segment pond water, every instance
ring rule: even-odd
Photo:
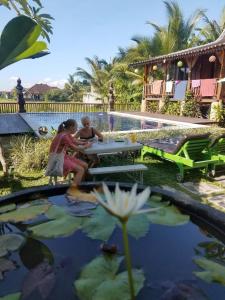
[[[0,282],[0,297],[10,294],[19,292],[23,295],[21,299],[37,300],[41,299],[52,300],[74,300],[79,299],[74,288],[74,281],[78,279],[82,268],[98,256],[103,254],[100,248],[103,241],[93,238],[93,232],[98,236],[99,229],[98,225],[91,234],[90,227],[83,225],[86,221],[92,219],[94,215],[86,217],[90,212],[94,214],[99,207],[90,206],[75,217],[76,210],[70,209],[74,207],[65,195],[58,195],[33,203],[35,207],[39,205],[51,203],[60,208],[66,208],[73,214],[73,218],[82,219],[79,228],[72,230],[66,237],[62,234],[64,223],[49,225],[49,221],[61,216],[60,210],[47,218],[43,215],[28,221],[12,222],[2,228],[2,234],[19,233],[26,237],[25,242],[21,248],[4,257],[14,265],[13,269],[2,274],[3,278]],[[218,284],[209,284],[198,278],[192,272],[201,270],[193,261],[193,257],[207,257],[213,253],[215,258],[224,262],[224,257],[215,254],[224,247],[223,243],[218,241],[210,232],[211,230],[203,225],[198,225],[198,219],[194,223],[190,221],[183,225],[175,226],[166,226],[150,223],[148,233],[137,239],[133,236],[140,234],[136,232],[133,225],[133,233],[129,236],[133,268],[143,269],[145,277],[144,286],[136,298],[137,300],[184,299],[180,297],[184,291],[192,296],[191,300],[212,299],[224,299],[224,288]],[[122,236],[120,228],[116,225],[107,243],[117,245],[117,254],[123,256]],[[109,219],[102,216],[102,229],[107,230]],[[124,261],[121,262],[118,272],[125,271]],[[43,226],[41,232],[34,229],[38,223]],[[29,205],[23,205],[17,209],[29,210]],[[214,244],[214,248],[206,246]],[[172,298],[178,294],[180,298]],[[0,260],[0,276],[1,272],[1,258]],[[61,231],[61,235],[56,232]]]
[[[92,126],[103,132],[114,131],[120,131],[141,130],[158,129],[168,127],[176,127],[177,125],[172,123],[168,123],[160,121],[154,120],[138,119],[130,117],[121,116],[113,114],[103,113],[27,113],[22,116],[28,124],[30,126],[35,130],[38,130],[39,127],[47,127],[50,132],[51,128],[57,129],[60,123],[68,119],[74,119],[78,122],[78,127],[82,127],[81,122],[81,118],[88,115],[92,123]]]

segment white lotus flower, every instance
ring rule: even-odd
[[[120,190],[118,182],[116,185],[115,192],[111,193],[105,183],[103,183],[103,188],[105,199],[95,190],[94,193],[96,197],[98,202],[111,214],[117,217],[122,220],[126,220],[132,215],[143,213],[159,209],[157,208],[141,209],[148,199],[150,195],[150,188],[148,187],[142,192],[138,194],[136,193],[137,189],[137,184],[134,184],[131,191],[128,192]]]

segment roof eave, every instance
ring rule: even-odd
[[[202,54],[212,53],[225,49],[225,42],[218,44],[211,43],[211,45],[209,44],[203,45],[205,46],[200,46],[184,50],[179,51],[165,55],[160,56],[151,58],[147,60],[137,62],[129,64],[130,67],[136,67],[140,66],[149,65],[157,63],[162,63],[165,58],[167,62],[169,62],[186,57],[190,57],[198,55],[204,55]]]

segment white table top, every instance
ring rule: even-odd
[[[118,142],[114,141],[110,141],[112,142],[105,143],[103,142],[93,143],[91,147],[84,150],[85,154],[90,154],[109,153],[120,152],[127,151],[131,151],[140,150],[143,146],[142,144],[138,143],[133,143],[129,142],[127,143],[123,141]]]

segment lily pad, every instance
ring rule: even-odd
[[[144,214],[140,214],[138,215],[134,215],[129,218],[127,225],[127,230],[130,235],[137,239],[146,235],[149,229],[150,224],[148,219],[146,215]]]
[[[7,296],[0,297],[0,300],[19,300],[20,299],[20,295],[22,294],[19,293],[12,293],[14,294],[5,295]]]
[[[7,271],[10,271],[16,269],[15,263],[12,261],[8,259],[4,258],[0,258],[0,280],[4,279],[3,278],[3,273]]]
[[[79,299],[84,300],[122,300],[130,300],[130,296],[129,289],[127,272],[122,272],[117,275],[122,259],[123,258],[114,256],[113,257],[103,256],[99,256],[85,266],[80,275],[79,279],[74,282],[74,285],[79,298]],[[142,270],[137,270],[132,270],[133,274],[135,291],[135,295],[137,295],[143,286],[144,282],[144,275]]]
[[[93,239],[99,239],[105,241],[107,241],[111,235],[117,223],[117,220],[106,212],[105,209],[100,206],[98,206],[94,212],[91,218],[89,218],[84,221],[82,225],[82,229],[88,236],[89,237]]]
[[[14,203],[11,204],[3,206],[0,207],[0,214],[8,212],[16,209],[16,204]]]
[[[49,209],[50,205],[49,204],[45,204],[43,205],[32,205],[28,207],[22,207],[10,212],[0,215],[0,222],[21,222],[30,220],[44,213]]]
[[[16,234],[8,234],[4,235],[1,235],[0,238],[0,257],[2,257],[8,254],[9,251],[14,251],[20,248],[24,242],[25,240],[25,239],[22,235]]]
[[[175,206],[171,205],[169,206],[161,207],[160,209],[149,213],[147,215],[148,218],[151,223],[165,225],[169,226],[173,226],[182,225],[188,223],[190,219],[191,218],[187,215],[182,214]]]
[[[193,261],[205,271],[200,272],[196,271],[194,273],[196,276],[209,283],[215,282],[221,284],[221,285],[225,285],[225,266],[211,260],[204,258],[197,258],[193,260]]]
[[[80,228],[82,218],[74,217],[73,217],[67,213],[65,209],[61,207],[53,205],[48,211],[46,215],[50,220],[41,224],[33,226],[28,227],[32,232],[32,233],[35,237],[46,238],[66,237],[72,234],[78,229]]]

